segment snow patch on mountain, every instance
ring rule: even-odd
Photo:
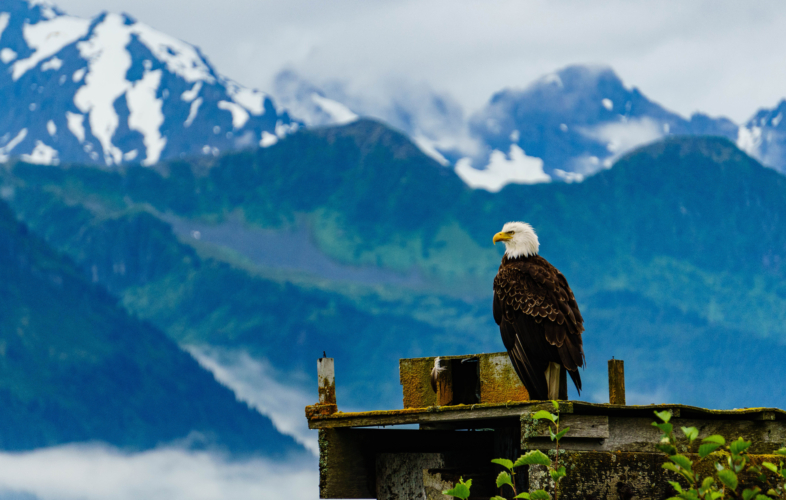
[[[22,142],[26,138],[27,134],[27,128],[23,128],[23,129],[19,131],[15,137],[9,141],[2,147],[0,147],[0,162],[4,162],[8,160],[10,154],[18,144]]]
[[[38,65],[43,60],[57,53],[65,47],[83,37],[87,33],[91,21],[69,16],[59,16],[52,19],[34,24],[25,24],[23,30],[24,39],[28,47],[34,51],[30,57],[17,61],[12,68],[13,80],[18,80],[24,73]]]
[[[8,25],[10,17],[9,13],[2,12],[4,13],[0,13],[0,37],[1,39],[4,31]]]
[[[268,132],[264,131],[260,140],[259,145],[264,148],[269,147],[275,145],[278,141],[278,137],[275,135]]]
[[[7,64],[17,58],[17,53],[9,48],[3,48],[0,52],[0,59],[3,63]]]
[[[67,124],[68,128],[77,139],[79,143],[83,143],[85,139],[85,131],[83,123],[84,121],[84,115],[70,112],[66,112]]]
[[[147,153],[146,157],[142,164],[147,166],[157,163],[168,140],[160,134],[160,128],[164,121],[162,109],[163,102],[155,97],[160,84],[162,75],[162,70],[145,71],[143,78],[135,83],[126,93],[127,104],[130,111],[128,122],[130,129],[139,131],[143,136],[143,140]]]
[[[507,156],[503,152],[496,150],[492,152],[488,165],[483,169],[476,169],[472,167],[471,158],[463,158],[456,163],[455,170],[457,175],[469,186],[474,189],[482,189],[492,192],[498,192],[506,185],[511,183],[522,184],[532,184],[549,182],[553,179],[544,172],[542,159],[528,156],[518,145],[511,145],[510,150]]]
[[[232,115],[232,120],[233,128],[237,129],[242,128],[249,119],[249,114],[247,110],[237,103],[221,100],[218,104],[218,108],[230,111]]]
[[[56,165],[59,163],[58,152],[53,148],[43,143],[42,141],[38,140],[31,154],[27,154],[21,155],[21,159],[26,162],[36,164]]]

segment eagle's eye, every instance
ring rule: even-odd
[[[516,232],[513,230],[509,231],[507,233],[508,235],[512,235]]]

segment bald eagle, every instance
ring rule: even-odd
[[[493,314],[513,366],[532,400],[563,399],[568,395],[559,393],[560,375],[563,368],[569,373],[580,394],[581,380],[578,368],[584,366],[585,361],[582,342],[583,320],[573,294],[564,276],[544,258],[538,255],[539,245],[538,237],[530,225],[522,222],[508,222],[493,238],[494,244],[501,241],[506,245],[506,250],[494,282]]]

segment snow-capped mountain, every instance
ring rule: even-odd
[[[312,100],[317,97],[346,104],[358,114],[380,119],[402,130],[425,152],[444,165],[453,165],[457,174],[471,187],[497,192],[509,183],[536,183],[556,181],[576,182],[597,171],[609,167],[620,156],[638,146],[672,135],[714,135],[742,141],[747,137],[736,124],[725,118],[714,118],[698,113],[686,119],[650,100],[636,88],[627,87],[611,69],[605,67],[571,66],[539,79],[523,89],[506,89],[495,94],[486,106],[467,119],[462,110],[453,100],[430,89],[407,87],[389,89],[382,92],[387,98],[381,106],[367,95],[350,92],[347,84],[328,82],[316,87],[292,72],[283,72],[278,78],[275,93],[291,109],[306,109],[302,115],[314,117],[306,122],[321,125],[342,123],[320,109]]]
[[[523,90],[504,90],[494,95],[486,107],[470,118],[470,130],[487,148],[484,156],[463,159],[456,164],[457,173],[469,184],[494,191],[510,182],[533,183],[556,179],[576,181],[603,168],[608,168],[621,155],[640,145],[671,135],[720,135],[736,141],[739,128],[728,119],[696,114],[687,120],[649,100],[638,89],[626,87],[612,69],[601,67],[572,66],[541,78]]]
[[[198,48],[157,31],[127,15],[104,13],[90,20],[66,15],[51,4],[34,0],[4,0],[0,5],[0,114],[0,162],[14,155],[38,163],[83,162],[113,165],[135,161],[149,166],[161,159],[188,155],[209,154],[256,145],[268,146],[299,126],[264,93],[246,88],[216,73]]]

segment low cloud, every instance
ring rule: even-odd
[[[638,146],[658,140],[666,134],[663,125],[647,117],[642,118],[602,124],[582,132],[585,136],[606,144],[608,151],[616,157]]]
[[[518,145],[512,144],[507,157],[502,151],[495,150],[491,153],[488,165],[483,169],[473,169],[470,158],[463,158],[456,163],[455,172],[462,180],[473,189],[482,189],[492,192],[498,192],[505,186],[512,183],[521,184],[532,184],[550,182],[552,178],[543,171],[543,160],[536,157],[529,157]]]
[[[55,500],[209,500],[264,498],[316,499],[318,495],[318,473],[315,463],[276,463],[260,458],[236,460],[211,452],[194,452],[176,448],[166,448],[136,453],[128,453],[111,447],[99,445],[68,445],[20,453],[0,453],[0,498]]]
[[[309,430],[304,412],[305,405],[315,404],[317,398],[315,386],[311,395],[300,386],[286,380],[308,378],[302,375],[294,377],[280,373],[267,361],[253,358],[245,351],[221,349],[207,346],[189,346],[186,350],[206,369],[212,372],[218,381],[234,391],[236,397],[270,418],[279,431],[293,437],[315,455],[318,455],[317,431]]]

